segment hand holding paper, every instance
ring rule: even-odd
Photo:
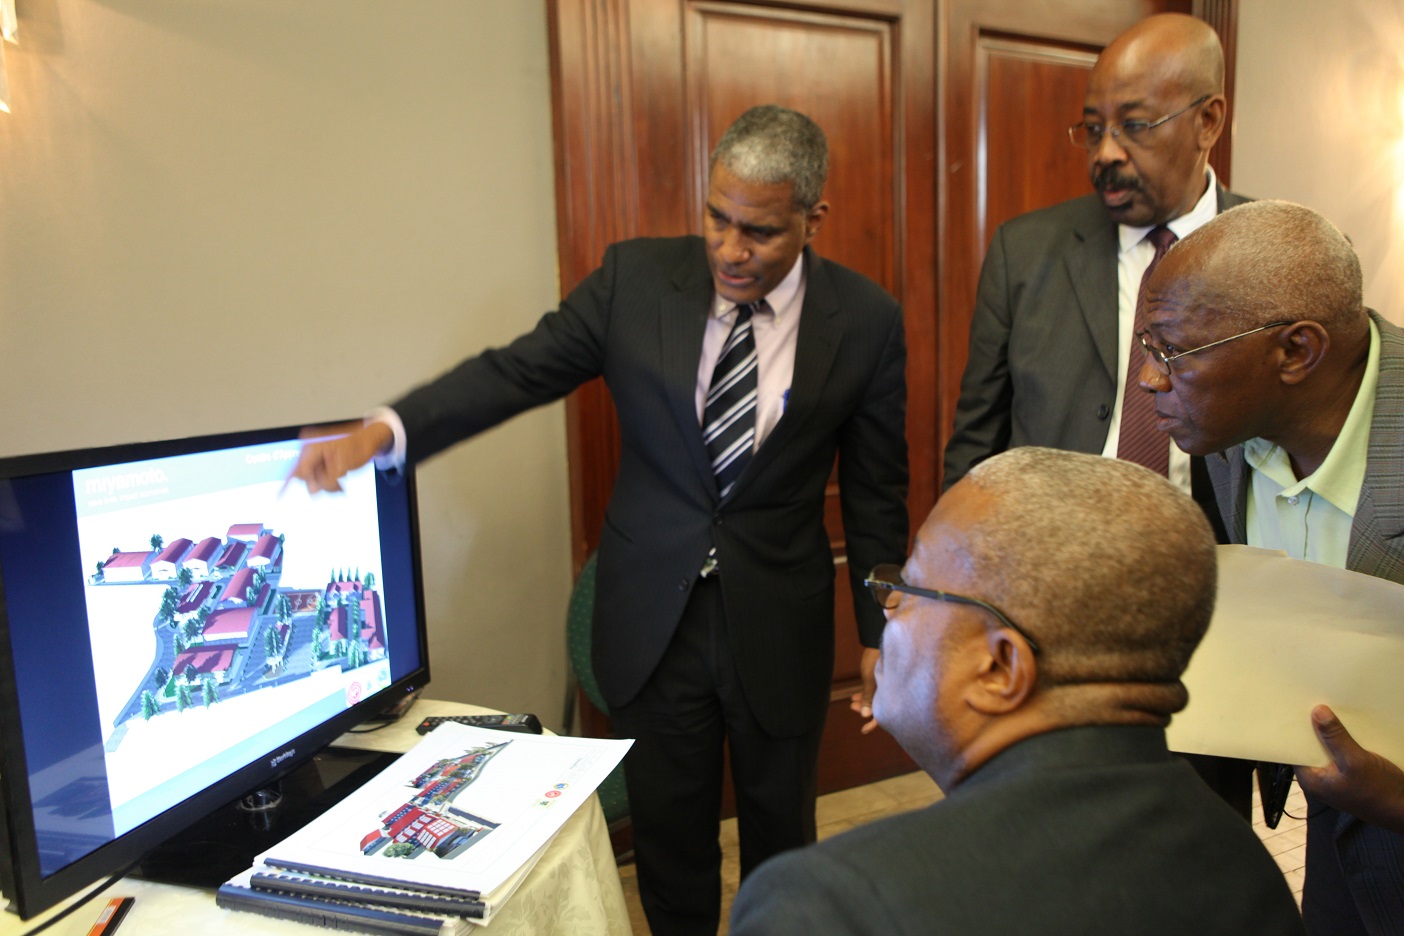
[[[1344,718],[1364,748],[1395,764],[1404,764],[1404,723],[1397,716],[1404,708],[1404,599],[1404,586],[1384,579],[1287,557],[1282,553],[1245,546],[1219,546],[1219,591],[1213,619],[1182,680],[1191,694],[1188,707],[1173,718],[1166,737],[1172,750],[1316,767],[1327,765],[1331,755],[1310,727],[1309,712],[1323,701]]]
[[[1325,767],[1297,767],[1297,780],[1305,791],[1318,797],[1329,805],[1371,824],[1404,834],[1404,770],[1383,757],[1361,747],[1327,705],[1318,705],[1311,712],[1312,723],[1318,737],[1332,760]]]

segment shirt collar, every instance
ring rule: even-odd
[[[769,293],[764,298],[776,320],[781,319],[792,307],[803,280],[804,254],[802,250],[794,265],[784,279]],[[738,304],[727,299],[718,294],[714,294],[714,301],[711,314],[717,318],[723,318],[736,309]]]
[[[1366,367],[1360,388],[1340,432],[1325,459],[1315,472],[1299,481],[1293,477],[1287,453],[1277,445],[1262,438],[1256,438],[1244,443],[1244,459],[1256,471],[1263,471],[1283,486],[1282,496],[1293,496],[1309,489],[1327,500],[1340,511],[1353,517],[1361,494],[1368,457],[1369,441],[1378,381],[1381,340],[1373,319],[1370,324],[1370,343]]]
[[[1206,167],[1207,187],[1191,211],[1165,223],[1178,239],[1182,239],[1213,219],[1218,212],[1217,179],[1212,167]],[[1141,243],[1154,226],[1136,227],[1118,225],[1120,252],[1124,253]]]

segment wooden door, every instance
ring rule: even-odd
[[[814,246],[823,255],[867,274],[903,302],[908,344],[908,435],[912,480],[909,505],[915,528],[937,499],[941,455],[953,416],[980,262],[995,227],[1010,216],[1088,191],[1082,154],[1066,142],[1065,127],[1079,119],[1087,71],[1103,44],[1142,16],[1165,10],[1202,12],[1219,27],[1231,52],[1234,0],[548,0],[557,169],[558,241],[563,293],[596,267],[607,245],[622,238],[700,233],[709,151],[722,131],[746,106],[773,101],[804,111],[824,126],[832,149],[828,197],[834,207]],[[883,731],[861,738],[846,702],[856,682],[857,645],[847,574],[837,574],[836,663],[831,710],[821,755],[820,791],[841,789],[915,767]],[[618,430],[607,391],[597,380],[568,401],[573,548],[577,571],[595,546],[617,467]],[[838,562],[845,561],[835,485],[830,486],[827,519]],[[607,721],[595,713],[585,719],[587,732],[605,733]]]

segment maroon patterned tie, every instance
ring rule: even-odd
[[[1149,277],[1176,239],[1176,235],[1162,224],[1151,230],[1145,238],[1154,245],[1155,253],[1142,278],[1133,325],[1121,416],[1117,457],[1140,464],[1162,475],[1168,475],[1169,437],[1155,428],[1154,396],[1140,388],[1138,377],[1145,359],[1145,353],[1135,335],[1145,329],[1145,309],[1142,297]]]

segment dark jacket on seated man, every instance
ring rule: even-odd
[[[978,464],[939,501],[919,532],[905,567],[879,566],[866,583],[886,614],[873,715],[948,795],[924,810],[888,818],[769,860],[746,879],[733,906],[732,936],[855,934],[1193,934],[1197,936],[1304,933],[1302,921],[1285,879],[1249,825],[1166,748],[1165,727],[1189,699],[1180,677],[1209,624],[1218,585],[1214,537],[1201,509],[1163,477],[1126,461],[1029,446],[1013,449]]]
[[[1301,934],[1302,924],[1282,875],[1249,827],[1181,760],[1167,753],[1163,729],[1091,726],[1040,734],[1006,750],[958,786],[947,799],[922,810],[890,817],[772,860],[750,877],[735,906],[732,934],[1011,934],[1196,934]]]

